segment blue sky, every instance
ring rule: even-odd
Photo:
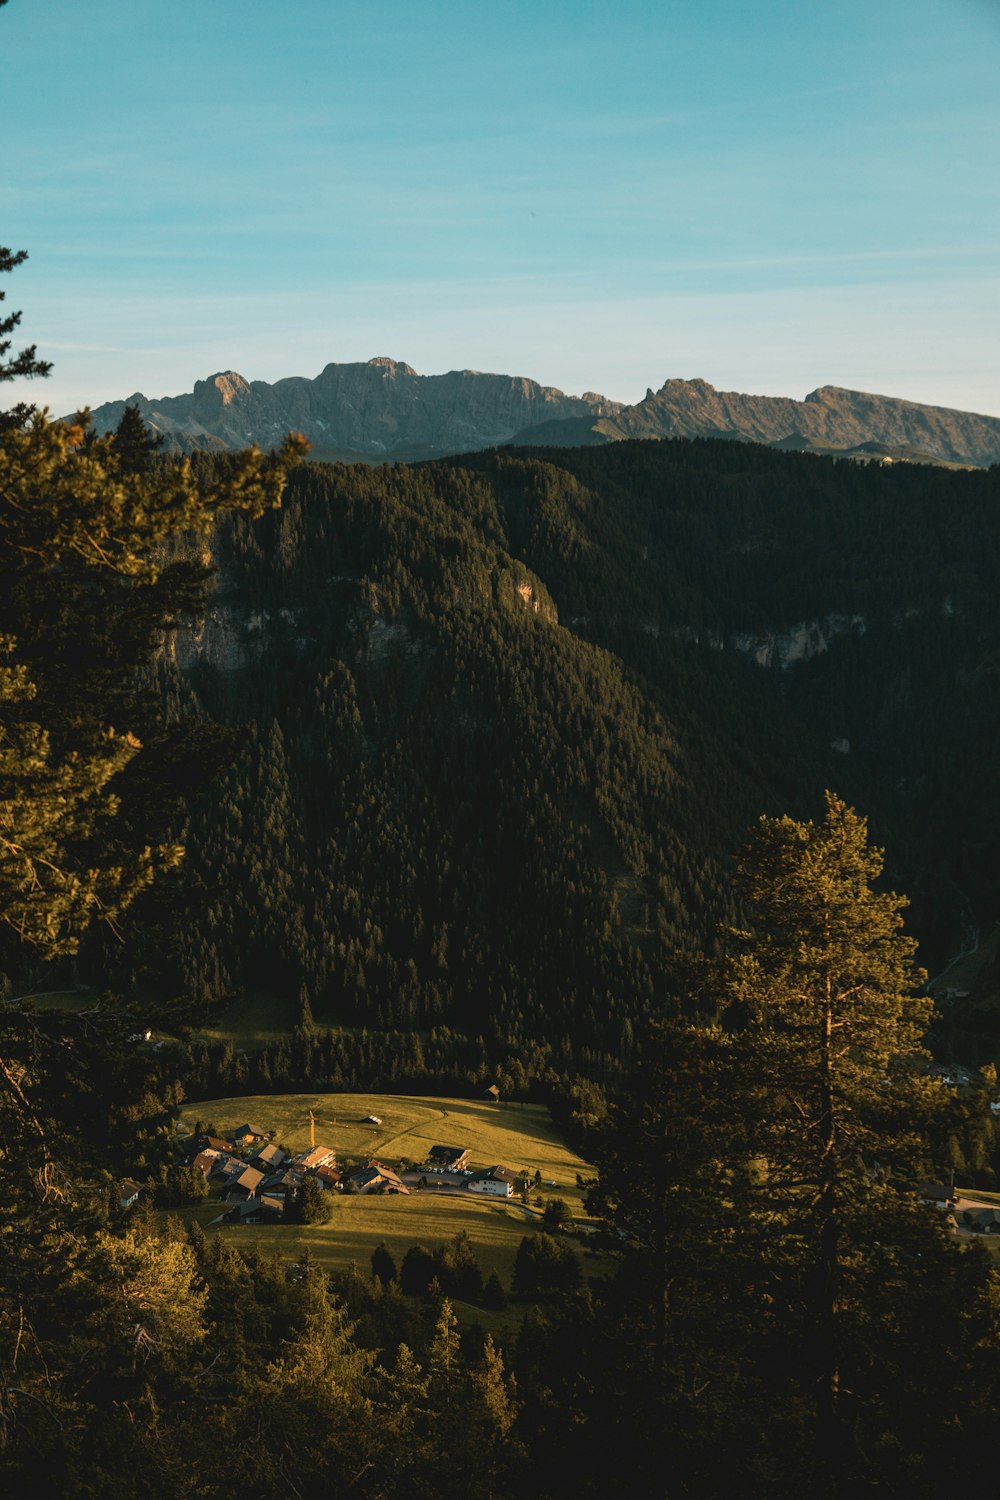
[[[721,388],[800,396],[826,382],[1000,414],[1000,0],[757,0],[618,0],[612,5],[581,0],[211,0],[13,0],[0,10],[0,63],[9,140],[0,185],[0,241],[32,257],[3,287],[55,373],[29,390],[58,412],[141,390],[150,397],[175,393],[219,369],[235,368],[252,380],[316,374],[326,363],[389,354],[426,373],[466,367],[529,375],[550,384],[635,400],[670,376],[701,376]]]

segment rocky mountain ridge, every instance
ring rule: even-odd
[[[802,400],[718,391],[705,381],[668,379],[658,392],[649,391],[643,401],[595,424],[606,439],[710,436],[743,439],[780,447],[832,452],[852,450],[857,454],[926,458],[950,463],[986,466],[1000,461],[1000,418],[959,411],[833,386],[822,386]]]
[[[136,405],[146,423],[175,449],[237,449],[253,442],[271,448],[289,428],[304,432],[313,445],[314,457],[373,461],[425,459],[508,444],[575,447],[639,438],[718,437],[865,459],[896,459],[977,466],[1000,463],[1000,418],[938,407],[832,386],[822,386],[801,400],[719,391],[702,379],[670,379],[632,406],[589,392],[577,397],[527,378],[465,370],[427,376],[386,356],[363,363],[328,364],[317,378],[289,377],[270,384],[227,371],[197,382],[192,393],[150,400],[141,393],[98,407],[92,415],[98,433],[114,429],[127,403]]]
[[[328,364],[317,378],[291,377],[273,383],[248,380],[231,370],[198,382],[190,394],[151,400],[140,394],[98,407],[92,415],[98,433],[114,429],[127,403],[137,406],[148,426],[175,448],[237,449],[254,442],[268,449],[290,429],[303,432],[314,446],[314,456],[376,460],[425,458],[492,447],[543,422],[584,418],[589,422],[616,415],[621,405],[591,392],[579,399],[530,379],[464,370],[429,376],[419,375],[409,364],[378,356],[366,363]]]

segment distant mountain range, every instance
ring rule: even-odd
[[[147,424],[177,450],[234,450],[254,443],[269,449],[290,429],[302,431],[313,443],[313,457],[351,461],[417,460],[510,444],[576,447],[636,438],[719,437],[828,454],[977,466],[1000,463],[1000,419],[829,386],[815,390],[802,400],[718,391],[704,380],[671,379],[632,406],[589,392],[578,398],[530,379],[465,370],[430,376],[419,375],[407,364],[380,356],[365,363],[330,364],[314,379],[291,377],[270,384],[227,371],[198,382],[191,393],[151,400],[140,393],[98,407],[92,415],[98,433],[114,429],[127,403],[136,405]]]

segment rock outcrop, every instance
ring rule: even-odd
[[[718,391],[704,380],[670,379],[632,407],[589,392],[578,398],[530,379],[465,370],[427,377],[386,356],[363,363],[330,364],[314,379],[291,377],[269,384],[228,371],[198,382],[189,394],[152,400],[140,394],[98,407],[93,415],[98,433],[115,428],[127,403],[136,405],[147,424],[176,448],[238,449],[252,442],[269,449],[290,429],[302,431],[313,445],[314,457],[373,461],[419,459],[472,451],[502,444],[569,447],[639,438],[720,437],[865,459],[898,459],[981,466],[1000,462],[1000,419],[829,386],[815,390],[803,400]]]
[[[253,441],[266,448],[276,445],[290,428],[304,432],[317,456],[369,459],[415,459],[481,449],[509,441],[515,433],[552,421],[585,419],[586,425],[617,413],[621,405],[593,393],[579,399],[530,379],[463,370],[435,376],[419,376],[410,365],[379,356],[363,364],[328,364],[317,378],[292,377],[273,383],[249,382],[232,370],[198,382],[190,394],[152,400],[140,394],[98,407],[93,414],[95,429],[103,433],[116,427],[126,404],[136,405],[147,424],[176,448],[240,448]]]
[[[893,398],[824,385],[802,400],[718,391],[704,380],[670,379],[655,393],[595,425],[606,439],[714,436],[747,440],[788,448],[853,453],[860,457],[896,456],[984,466],[1000,462],[1000,418],[930,406]]]

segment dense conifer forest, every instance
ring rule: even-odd
[[[993,1450],[1000,1383],[997,1275],[982,1236],[959,1241],[916,1191],[924,1175],[995,1189],[995,975],[936,1020],[860,807],[868,809],[894,886],[915,892],[911,926],[931,964],[995,914],[997,805],[988,752],[996,710],[996,474],[865,466],[712,441],[488,455],[408,468],[293,466],[297,453],[180,462],[158,454],[132,423],[104,440],[23,410],[0,433],[3,887],[0,1473],[10,1486],[67,1496],[436,1496],[753,1496],[952,1495]],[[595,1273],[554,1205],[523,1237],[510,1286],[485,1275],[467,1238],[330,1275],[311,1261],[242,1253],[186,1213],[203,1184],[178,1169],[173,1121],[182,1099],[265,1091],[410,1088],[474,1095],[495,1080],[505,1096],[541,1098],[596,1173],[584,1186],[610,1272]],[[208,1042],[203,1033],[241,995],[263,1006],[276,1039],[261,1047]],[[118,997],[52,1011],[33,992],[79,980]],[[973,1065],[959,1088],[935,1071],[926,1042]],[[116,1183],[126,1160],[146,1200],[125,1210]]]
[[[272,995],[279,1024],[480,1036],[497,1062],[545,1043],[559,1068],[605,1078],[631,1059],[633,1026],[668,999],[679,954],[713,947],[719,925],[736,921],[730,858],[742,831],[761,812],[810,813],[827,785],[867,810],[896,884],[909,892],[924,964],[937,972],[975,928],[992,924],[999,892],[994,858],[1000,811],[989,751],[998,717],[997,473],[846,462],[709,440],[621,444],[598,450],[506,451],[419,467],[308,466],[293,474],[280,512],[224,520],[209,545],[218,580],[206,627],[187,627],[160,654],[156,673],[172,721],[229,724],[242,738],[230,772],[175,828],[189,853],[174,893],[157,892],[140,915],[152,938],[110,955],[109,981],[188,994],[202,1006],[248,989]],[[986,972],[973,999],[954,1002],[939,1044],[973,1064],[991,1057],[999,1036],[993,976]]]

